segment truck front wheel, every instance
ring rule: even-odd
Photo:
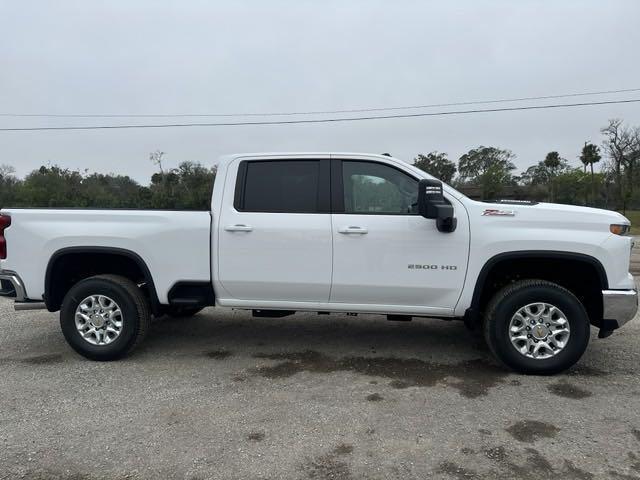
[[[569,368],[579,360],[588,345],[590,334],[590,322],[584,307],[575,295],[568,290],[552,282],[541,280],[525,280],[510,284],[495,294],[487,307],[484,320],[484,334],[486,342],[496,357],[507,366],[519,372],[529,374],[553,374]]]
[[[99,275],[82,280],[71,288],[63,300],[60,313],[60,320],[62,331],[69,345],[78,353],[92,360],[106,361],[121,358],[134,349],[144,338],[148,330],[151,317],[147,300],[136,284],[127,278],[115,275]]]

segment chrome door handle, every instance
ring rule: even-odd
[[[349,226],[345,227],[338,228],[338,232],[342,234],[366,234],[368,233],[368,229],[364,227],[354,226]]]
[[[229,225],[225,226],[225,231],[234,232],[250,232],[254,229],[251,226],[243,224],[236,224],[234,225]]]

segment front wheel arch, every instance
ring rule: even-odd
[[[476,280],[470,306],[465,313],[464,319],[467,326],[473,329],[482,323],[483,316],[492,297],[504,287],[514,282],[531,279],[538,279],[553,282],[569,290],[580,299],[588,313],[591,324],[600,328],[603,313],[602,290],[608,289],[608,281],[605,270],[601,262],[593,256],[573,252],[537,250],[504,252],[490,258],[483,266]]]

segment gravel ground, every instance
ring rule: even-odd
[[[244,312],[209,309],[191,319],[158,319],[145,343],[128,359],[110,364],[86,361],[67,348],[54,314],[43,312],[13,313],[11,302],[0,298],[0,477],[65,480],[124,479],[425,479],[545,479],[640,478],[640,322],[638,318],[605,341],[593,337],[585,357],[570,372],[553,377],[529,377],[512,374],[496,366],[483,344],[466,331],[461,323],[424,320],[402,323],[387,322],[383,317],[302,314],[282,319],[254,319]]]

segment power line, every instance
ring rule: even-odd
[[[281,112],[247,113],[190,114],[77,114],[23,113],[0,113],[0,117],[25,117],[30,118],[35,117],[58,118],[169,118],[192,117],[238,117],[271,116],[317,115],[330,114],[356,113],[405,110],[444,107],[502,103],[526,101],[556,99],[562,98],[588,96],[635,92],[639,92],[640,88],[632,88],[628,89],[609,90],[552,95],[484,100],[404,106],[349,109]]]
[[[44,131],[77,130],[124,129],[191,127],[214,127],[237,126],[281,125],[296,124],[310,124],[359,121],[437,116],[457,115],[479,113],[532,110],[545,109],[589,106],[615,104],[623,104],[640,102],[640,98],[623,100],[545,105],[536,105],[487,109],[465,110],[438,112],[426,112],[422,113],[370,116],[318,119],[280,120],[270,121],[231,122],[217,123],[193,123],[159,124],[104,125],[86,126],[40,127],[22,127],[0,128],[0,131]]]

